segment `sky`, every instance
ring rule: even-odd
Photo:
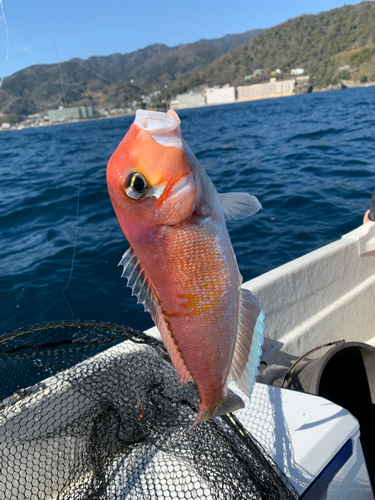
[[[261,0],[107,0],[0,0],[0,79],[32,65],[65,61],[75,57],[86,59],[93,55],[109,55],[113,53],[128,53],[154,43],[160,43],[173,46],[183,43],[191,43],[203,38],[218,38],[230,33],[241,33],[251,29],[271,27],[303,14],[313,14],[350,4],[356,4],[360,1],[322,0]]]

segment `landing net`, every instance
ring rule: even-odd
[[[161,342],[134,330],[116,325],[77,321],[38,325],[12,332],[0,339],[0,374],[1,378],[0,429],[0,499],[58,499],[62,500],[147,499],[264,499],[296,499],[298,495],[274,462],[238,421],[234,415],[216,418],[191,428],[196,415],[199,400],[195,385],[187,382],[181,389],[177,374]]]

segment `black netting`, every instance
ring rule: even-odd
[[[233,415],[214,419],[191,428],[199,401],[194,383],[187,383],[181,389],[177,374],[160,342],[128,328],[87,322],[66,322],[58,324],[46,324],[14,332],[0,340],[0,370],[4,398],[0,410],[0,499],[183,499],[194,498],[217,499],[292,499],[298,496],[281,472]]]

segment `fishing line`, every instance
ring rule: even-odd
[[[165,101],[166,111],[168,111],[168,103],[166,90],[166,86],[165,81],[163,68],[161,54],[160,46],[159,42],[157,43],[158,47],[159,59],[161,69],[162,77],[162,83],[164,91],[164,97]]]
[[[61,295],[62,295],[71,313],[72,319],[74,319],[74,314],[65,293],[71,282],[75,261],[77,242],[78,228],[78,224],[80,204],[80,179],[76,166],[75,168],[75,172],[77,180],[77,200],[75,222],[75,230],[73,250],[69,276],[66,284],[61,291]],[[59,71],[62,93],[63,98],[64,108],[66,112],[66,116],[69,126],[70,122],[69,115],[67,110],[65,89],[64,87],[60,63],[55,35],[53,34],[55,48]],[[73,157],[76,158],[76,151],[73,145]],[[68,128],[70,136],[72,136],[72,132],[70,126]]]
[[[160,44],[161,43],[157,42],[159,58],[159,61],[161,70],[162,82],[164,94],[164,99],[166,110],[167,112],[168,110],[168,102],[166,88],[164,73],[163,67],[161,53]],[[154,17],[156,20],[157,15],[154,1],[151,1],[152,8],[154,12]]]
[[[77,200],[75,222],[75,229],[73,251],[69,275],[68,279],[66,284],[60,292],[66,303],[70,311],[72,319],[74,319],[74,313],[65,294],[65,292],[68,288],[71,282],[72,278],[76,254],[78,230],[78,225],[80,205],[80,178],[77,170],[75,167],[75,172],[77,179]],[[56,39],[54,33],[53,35],[55,48],[59,71],[64,106],[66,113],[66,119],[70,125],[70,121],[66,103],[66,95],[63,80]],[[164,72],[161,54],[160,42],[157,42],[160,67],[161,69],[162,81],[166,111],[168,110],[168,103]],[[76,152],[73,147],[73,156],[76,157]],[[69,126],[69,134],[72,135],[71,129]],[[2,5],[2,0],[0,0],[0,5]]]
[[[3,73],[0,79],[0,89],[1,87],[4,79],[9,57],[9,35],[7,23],[6,19],[2,0],[0,0],[0,21],[2,21],[4,25],[6,37],[6,52],[5,63]]]
[[[56,54],[58,64],[60,79],[62,92],[63,98],[64,108],[66,112],[67,121],[69,118],[66,106],[66,100],[65,91],[63,83],[61,68],[58,52],[56,40],[54,33],[53,36]]]

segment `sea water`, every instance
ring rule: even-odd
[[[244,220],[228,222],[228,227],[241,273],[246,281],[335,240],[360,225],[375,185],[375,87],[319,93],[179,111],[183,136],[211,177],[219,192],[246,191],[257,196],[264,207],[259,213]],[[131,295],[117,265],[128,245],[120,230],[108,196],[106,184],[106,164],[135,117],[129,117],[65,124],[57,126],[0,133],[0,295],[0,334],[25,326],[47,321],[76,318],[116,323],[143,330],[153,325],[150,317]]]

